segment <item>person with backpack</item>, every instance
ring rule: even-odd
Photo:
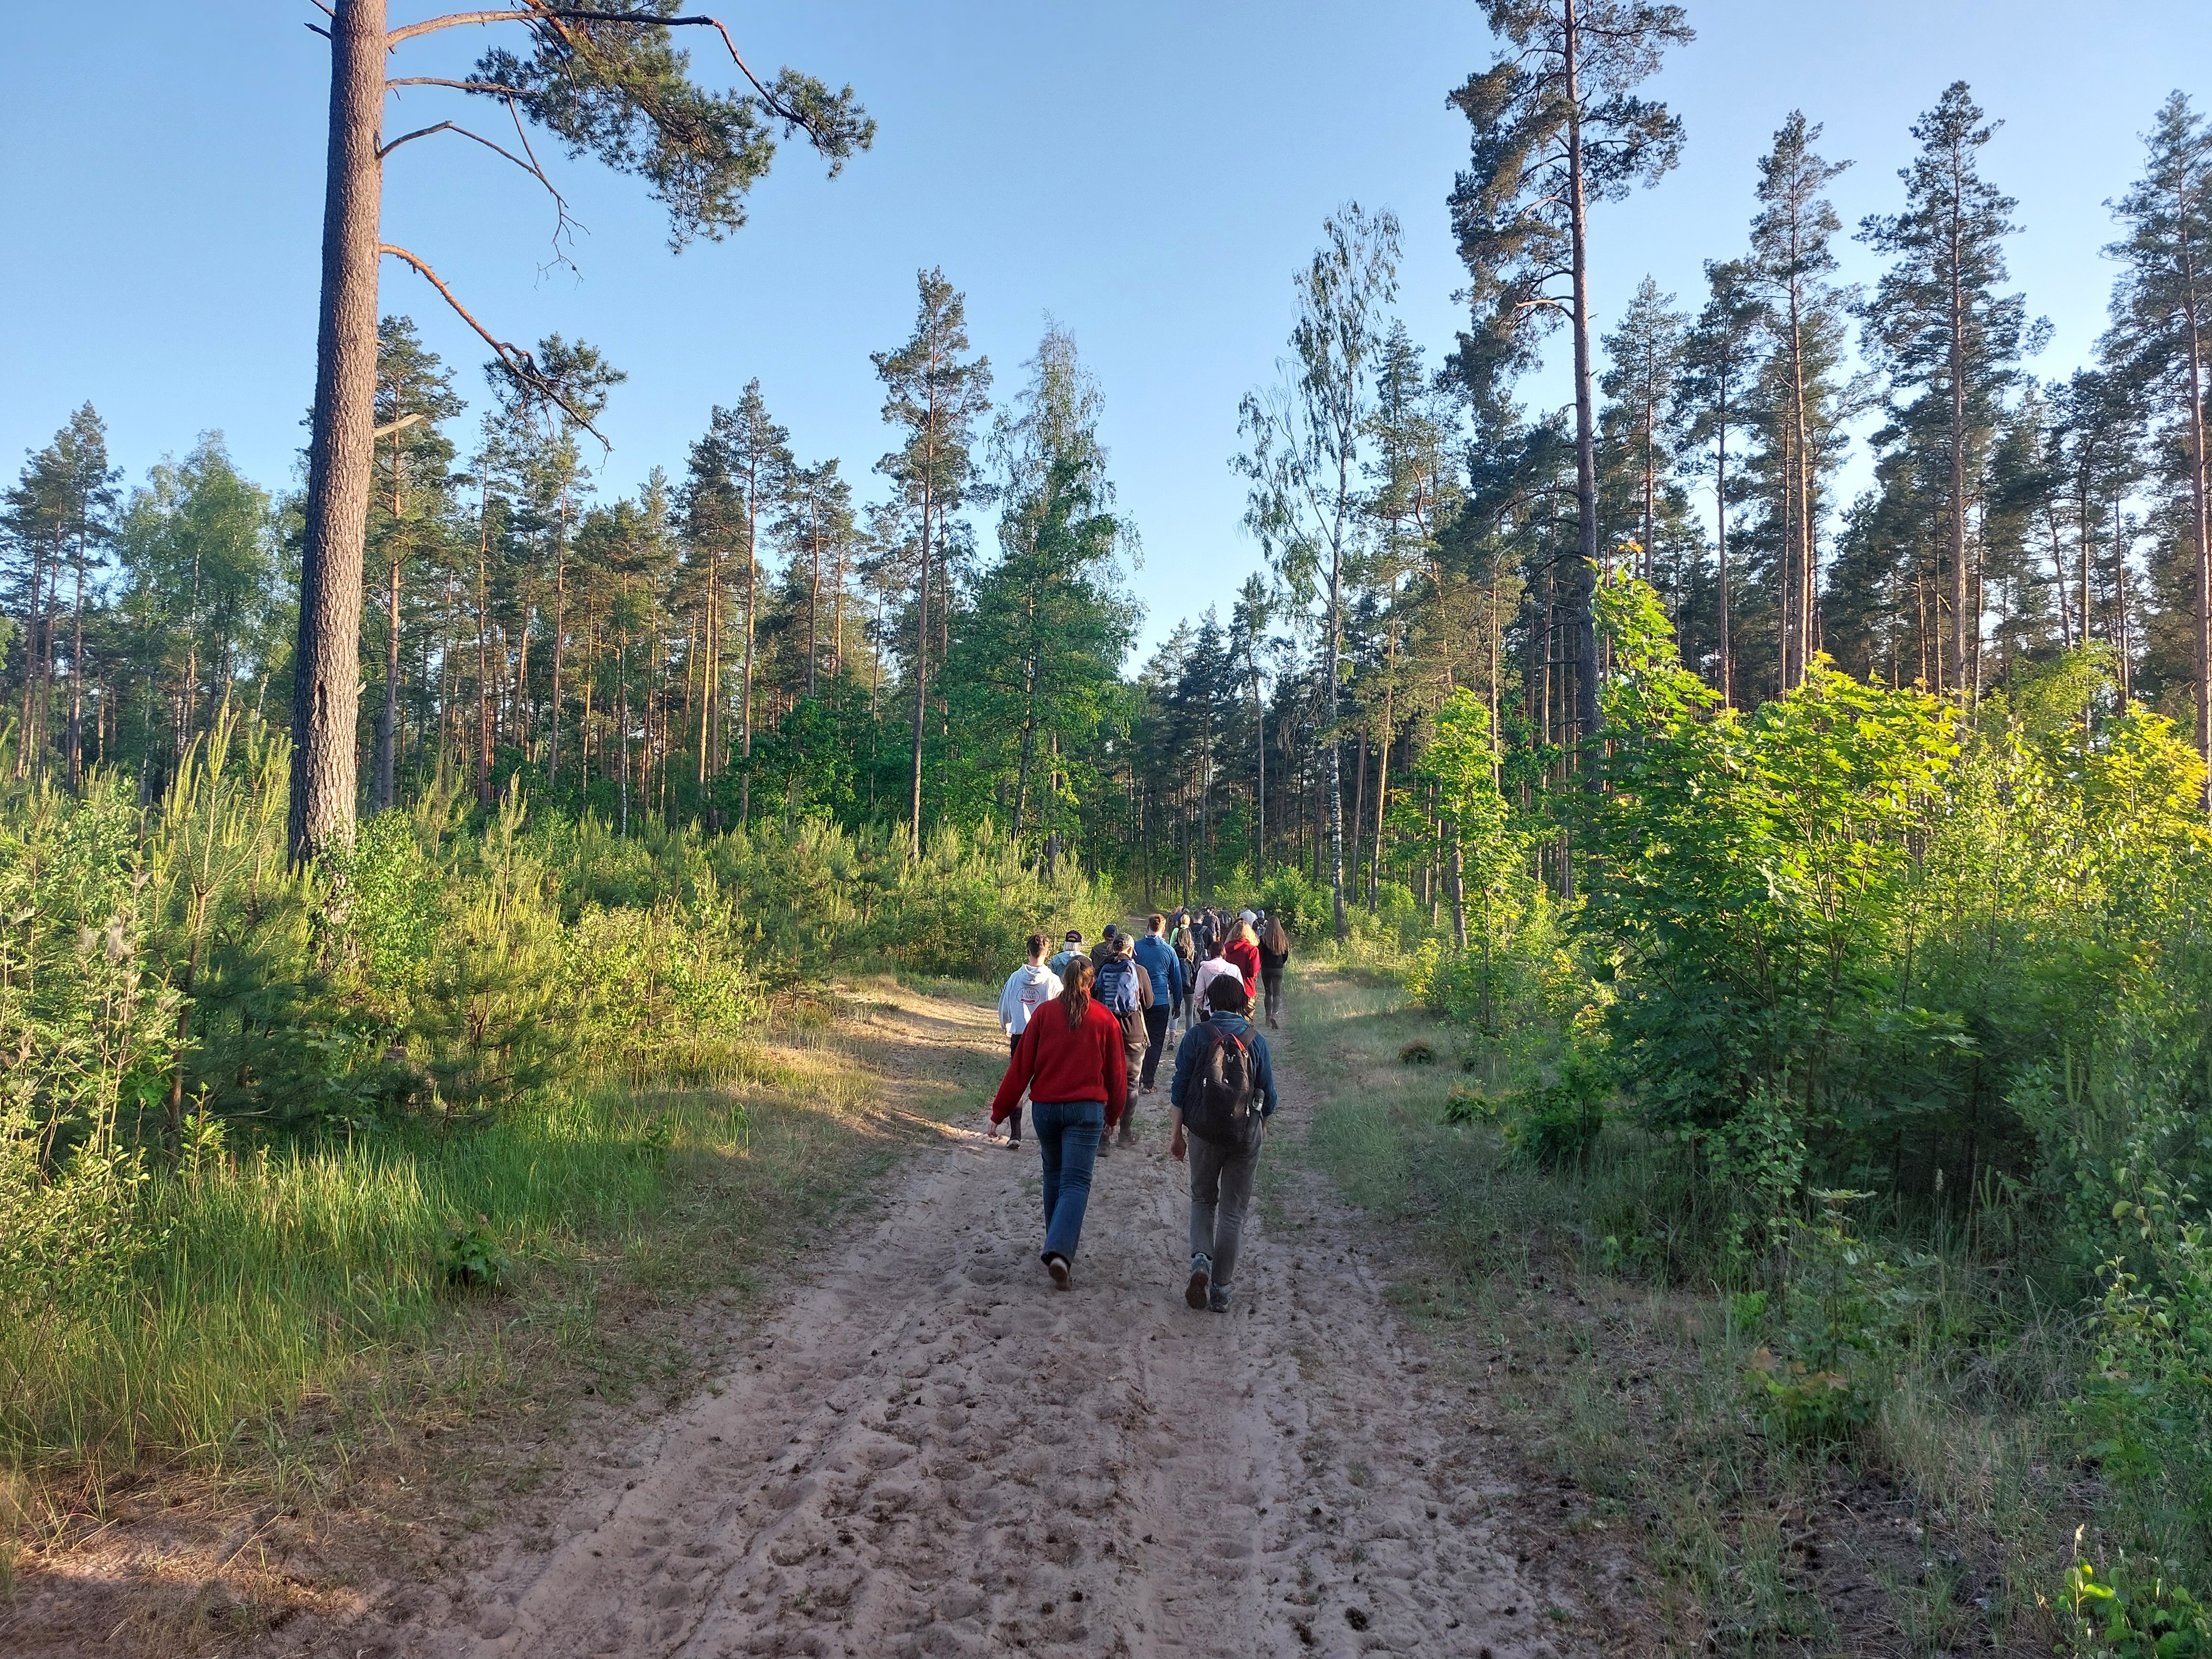
[[[1134,959],[1133,939],[1117,930],[1112,941],[1103,941],[1094,952],[1097,963],[1094,996],[1118,1019],[1123,1030],[1128,1074],[1128,1090],[1115,1144],[1125,1146],[1135,1145],[1133,1121],[1139,1081],[1147,1036],[1146,1012],[1153,996],[1149,977]]]
[[[1154,1091],[1158,1068],[1176,1009],[1188,989],[1181,962],[1164,935],[1167,918],[1155,912],[1147,918],[1147,933],[1134,946],[1134,958],[1149,979],[1153,1000],[1144,1014],[1147,1039],[1141,1064],[1139,1093],[1150,1094]]]
[[[1027,942],[1028,961],[1015,970],[1005,983],[999,1004],[999,1016],[1010,1042],[1010,1054],[1018,1046],[1027,1024],[1038,1007],[1061,994],[1062,981],[1042,962],[1048,941],[1042,933],[1031,934]],[[1018,1100],[1011,1119],[1010,1146],[1018,1147],[1021,1139],[1022,1112]]]
[[[1245,1017],[1251,1002],[1242,981],[1224,973],[1213,978],[1208,988],[1209,1018],[1186,1034],[1179,1045],[1171,1088],[1171,1156],[1189,1164],[1190,1264],[1184,1299],[1191,1309],[1228,1312],[1240,1252],[1242,1229],[1249,1206],[1267,1121],[1278,1108],[1269,1047]]]
[[[1041,1157],[1045,1235],[1042,1260],[1057,1289],[1068,1289],[1101,1140],[1120,1117],[1128,1084],[1121,1024],[1091,996],[1094,972],[1087,957],[1072,961],[1062,991],[1029,1021],[992,1103],[990,1135],[995,1139],[1027,1089]]]
[[[1257,939],[1266,1022],[1271,1029],[1279,1029],[1278,1017],[1282,1006],[1283,976],[1291,950],[1286,931],[1278,915],[1265,915]]]

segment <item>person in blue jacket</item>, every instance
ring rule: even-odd
[[[1165,916],[1155,912],[1148,917],[1148,933],[1134,947],[1135,960],[1152,981],[1152,1005],[1143,1012],[1148,1036],[1141,1067],[1140,1086],[1142,1094],[1153,1094],[1158,1068],[1175,1011],[1187,992],[1182,963],[1165,937]]]

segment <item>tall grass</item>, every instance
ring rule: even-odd
[[[447,1139],[414,1133],[325,1139],[214,1156],[152,1182],[144,1222],[160,1244],[109,1294],[25,1311],[0,1325],[0,1462],[121,1468],[150,1451],[219,1460],[246,1425],[326,1390],[364,1353],[422,1334],[456,1293],[445,1261],[453,1228],[481,1224],[519,1259],[549,1259],[575,1249],[595,1233],[624,1225],[656,1200],[671,1155],[730,1140],[744,1121],[724,1102],[654,1115],[622,1095],[602,1091],[552,1103],[538,1112]]]

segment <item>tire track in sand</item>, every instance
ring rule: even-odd
[[[1589,1625],[1516,1553],[1510,1484],[1467,1426],[1464,1388],[1448,1389],[1386,1307],[1346,1212],[1311,1179],[1272,1170],[1278,1231],[1252,1217],[1237,1310],[1224,1318],[1182,1305],[1186,1188],[1164,1149],[1163,1094],[1142,1103],[1146,1145],[1102,1159],[1073,1292],[1054,1292],[1039,1267],[1036,1157],[959,1129],[922,1152],[880,1206],[825,1243],[811,1279],[738,1352],[719,1386],[610,1454],[559,1520],[550,1554],[508,1539],[456,1609],[471,1627],[394,1632],[399,1650],[531,1659],[983,1654],[1540,1656],[1587,1649]],[[1294,1134],[1305,1098],[1285,1066],[1284,1120]]]

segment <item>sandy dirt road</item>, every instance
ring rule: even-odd
[[[1236,1311],[1224,1317],[1184,1307],[1184,1170],[1165,1155],[1164,1093],[1144,1102],[1145,1144],[1103,1161],[1072,1291],[1055,1292],[1038,1264],[1037,1156],[986,1139],[981,1116],[949,1130],[830,1243],[787,1303],[734,1349],[718,1389],[574,1463],[562,1511],[548,1532],[499,1540],[465,1592],[380,1632],[382,1651],[552,1659],[577,1656],[942,1656],[975,1654],[1525,1656],[1589,1652],[1593,1638],[1560,1568],[1516,1528],[1515,1492],[1469,1419],[1468,1391],[1398,1327],[1352,1218],[1313,1182],[1279,1169],[1251,1225]],[[1283,1133],[1295,1134],[1303,1099],[1288,1072]]]

